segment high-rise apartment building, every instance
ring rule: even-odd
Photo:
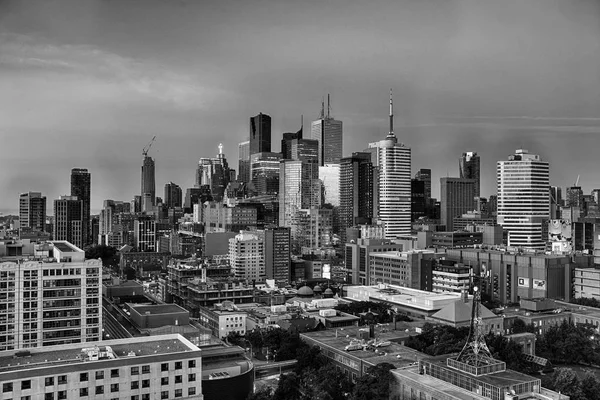
[[[392,95],[390,90],[390,131],[385,139],[374,143],[370,143],[368,151],[372,153],[372,159],[375,165],[377,194],[375,204],[377,218],[385,225],[385,239],[393,239],[399,236],[411,234],[411,149],[398,141],[393,130],[393,106]]]
[[[427,199],[431,199],[432,194],[431,193],[431,169],[419,169],[415,175],[415,179],[424,182],[424,190],[425,198]]]
[[[82,201],[82,217],[81,219],[82,223],[83,241],[82,245],[91,244],[92,240],[91,236],[90,221],[91,193],[91,175],[86,168],[73,168],[71,171],[71,196],[75,196]]]
[[[238,180],[241,182],[246,183],[250,182],[250,141],[246,141],[239,143],[238,148],[239,155],[238,158]]]
[[[345,228],[360,224],[370,224],[373,217],[373,165],[371,161],[371,154],[367,152],[355,152],[349,157],[342,158],[340,166],[340,208],[339,213],[340,227],[340,231],[343,237],[345,237]]]
[[[83,209],[83,202],[75,196],[62,196],[54,201],[54,216],[55,220],[53,230],[53,236],[54,240],[67,241],[79,248],[83,247],[84,242],[83,221],[82,223]]]
[[[271,117],[266,114],[259,113],[258,115],[250,118],[249,152],[249,155],[262,152],[271,152]]]
[[[44,231],[45,227],[46,213],[46,197],[39,192],[29,192],[20,194],[19,201],[19,226],[20,230],[25,229]]]
[[[508,245],[532,249],[545,249],[546,239],[543,234],[543,222],[549,219],[550,213],[549,163],[542,160],[539,155],[530,154],[527,150],[519,149],[505,161],[498,161],[497,166],[497,221],[508,233]]]
[[[6,321],[0,330],[0,351],[75,343],[98,342],[101,338],[102,319],[100,282],[102,266],[100,260],[86,260],[84,251],[65,241],[55,241],[35,245],[33,261],[17,262],[10,261],[0,263],[0,280],[4,287],[0,292],[0,321]],[[55,259],[51,263],[47,260],[51,258]]]
[[[466,152],[461,155],[459,162],[459,178],[470,179],[476,180],[475,181],[474,197],[480,197],[480,159],[479,155],[475,152]]]
[[[262,282],[266,279],[264,248],[264,232],[260,231],[242,231],[233,238],[229,239],[229,258],[231,270],[235,277],[245,279],[249,281]]]
[[[456,178],[445,177],[440,179],[441,213],[441,223],[446,226],[446,231],[454,231],[454,217],[460,217],[470,211],[474,211],[476,207],[475,197],[474,194],[476,185],[476,181],[472,179]]]
[[[259,195],[276,195],[279,190],[279,174],[281,157],[281,153],[265,152],[252,154],[250,157],[251,175],[251,181],[258,196]]]
[[[319,119],[311,123],[311,138],[318,141],[318,162],[320,166],[333,163],[339,163],[342,157],[343,145],[343,136],[342,121],[335,120],[330,114],[329,94],[328,101],[327,114],[325,114],[324,103],[322,105],[321,115]]]
[[[277,287],[284,287],[290,283],[290,269],[291,243],[290,228],[286,227],[267,227],[264,232],[264,251],[265,263],[266,279],[274,279]]]
[[[143,163],[141,169],[141,199],[144,199],[145,195],[150,198],[151,204],[154,207],[156,199],[155,178],[155,163],[153,159],[146,154],[144,156]],[[142,209],[143,212],[147,212],[152,210],[146,209]]]
[[[172,182],[168,182],[170,183],[165,184],[164,191],[164,204],[169,208],[182,207],[182,191],[181,187],[176,184]]]

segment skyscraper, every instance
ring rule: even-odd
[[[259,113],[258,115],[250,118],[249,154],[250,155],[261,152],[271,152],[271,117],[266,114]]]
[[[292,226],[292,221],[297,211],[303,209],[309,209],[319,207],[321,198],[320,191],[320,185],[318,179],[318,168],[315,163],[297,160],[282,160],[280,164],[279,191],[279,226]]]
[[[546,239],[542,233],[543,223],[550,217],[550,202],[549,163],[542,160],[539,155],[529,154],[527,150],[519,149],[514,154],[509,156],[508,161],[497,161],[497,188],[498,192],[497,207],[497,221],[508,233],[508,245],[532,249],[544,250]]]
[[[566,187],[566,202],[565,207],[579,207],[583,210],[583,197],[584,197],[582,188],[579,186]]]
[[[474,197],[480,197],[480,159],[479,155],[475,152],[466,152],[461,155],[459,162],[459,168],[460,178],[469,179],[475,180],[475,184]]]
[[[469,211],[473,211],[476,207],[475,196],[474,196],[476,181],[472,179],[456,178],[444,177],[440,179],[441,186],[440,190],[441,202],[441,223],[446,226],[446,231],[454,231],[454,218],[461,216]]]
[[[342,121],[333,119],[330,114],[331,109],[328,96],[328,101],[327,114],[325,114],[324,103],[322,103],[321,115],[319,119],[311,123],[311,138],[319,141],[318,147],[319,155],[319,166],[323,166],[324,164],[339,163],[342,157],[343,145],[343,136]]]
[[[91,176],[87,169],[79,168],[73,168],[71,171],[71,196],[75,196],[82,201],[82,227],[83,241],[80,245],[86,245],[92,242],[90,226],[91,186]]]
[[[424,190],[425,198],[427,199],[431,199],[431,169],[420,169],[415,175],[415,179],[424,182]]]
[[[238,148],[239,153],[238,168],[238,180],[241,182],[246,183],[250,182],[250,142],[246,141],[239,143]]]
[[[165,184],[164,191],[164,202],[167,207],[170,208],[182,207],[182,191],[181,187],[176,184],[172,182],[168,182],[170,183]]]
[[[327,164],[319,167],[319,179],[322,183],[323,187],[323,204],[330,204],[335,207],[340,207],[340,164]]]
[[[291,154],[291,149],[290,142],[295,139],[302,139],[303,135],[303,127],[301,127],[299,131],[295,132],[287,132],[283,133],[283,136],[281,142],[281,151],[282,159],[292,159]]]
[[[54,214],[55,220],[53,230],[53,239],[59,241],[67,241],[79,248],[83,247],[84,241],[84,235],[82,218],[83,214],[83,201],[74,196],[60,196],[59,199],[54,200]]]
[[[33,230],[44,231],[45,227],[46,213],[46,197],[42,196],[40,192],[29,192],[20,194],[19,203],[19,229],[29,229]]]
[[[202,158],[199,160],[196,175],[196,187],[201,187],[207,185],[210,187],[212,197],[216,201],[221,201],[225,192],[226,187],[229,182],[229,170],[228,163],[223,152],[223,148],[222,144],[219,144],[219,155],[215,158]]]
[[[279,174],[281,157],[281,153],[264,152],[252,154],[250,163],[251,169],[251,181],[258,196],[259,195],[276,195],[279,190]]]
[[[345,238],[345,228],[353,226],[357,224],[371,224],[373,215],[373,165],[371,161],[371,154],[367,152],[355,152],[349,157],[342,158],[340,168],[340,208],[339,212],[340,226],[340,232]]]
[[[399,236],[410,234],[411,228],[411,149],[398,141],[393,130],[393,105],[392,94],[390,89],[390,113],[389,118],[390,130],[385,139],[378,142],[370,143],[368,151],[372,153],[375,166],[377,195],[376,200],[376,217],[385,225],[385,239],[393,239]]]
[[[425,182],[415,178],[411,180],[411,221],[413,222],[426,215],[426,208],[427,200],[425,196]]]
[[[141,171],[141,198],[144,199],[145,195],[150,197],[151,204],[155,205],[156,198],[155,185],[155,163],[153,159],[145,154]],[[142,209],[143,212],[152,211],[147,209]]]

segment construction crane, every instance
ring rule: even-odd
[[[142,153],[144,157],[147,157],[147,155],[152,145],[155,140],[156,136],[154,136],[148,144],[143,148]]]

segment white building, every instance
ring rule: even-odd
[[[549,163],[541,160],[539,155],[529,154],[527,150],[521,149],[509,157],[508,161],[497,161],[497,190],[498,194],[497,207],[497,223],[502,226],[504,230],[508,231],[508,245],[513,246],[541,250],[545,249],[546,239],[542,232],[543,222],[550,219],[550,202]]]
[[[243,278],[249,281],[264,282],[266,278],[266,273],[264,251],[264,232],[260,231],[242,231],[233,238],[229,239],[229,259],[232,272],[236,278]]]
[[[319,167],[319,179],[322,181],[324,194],[324,202],[330,204],[336,207],[340,207],[340,164],[327,164]]]
[[[35,400],[58,399],[131,399],[141,400],[160,399],[202,399],[202,362],[200,349],[179,334],[163,335],[112,340],[103,342],[101,346],[87,345],[64,345],[48,348],[32,349],[28,351],[0,351],[0,399],[26,399]]]
[[[100,260],[86,260],[84,251],[65,241],[56,241],[41,246],[27,262],[23,259],[9,262],[0,262],[0,351],[66,344],[100,341],[102,322],[100,279],[102,265]]]
[[[409,235],[411,231],[411,149],[398,141],[393,131],[393,106],[390,92],[390,132],[384,140],[368,144],[370,149],[364,150],[372,153],[372,161],[375,167],[374,180],[376,187],[374,191],[376,213],[374,213],[384,226],[386,239],[393,239],[405,235]]]

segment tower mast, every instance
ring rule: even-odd
[[[390,87],[390,94],[389,113],[389,130],[388,137],[392,137],[395,136],[394,133],[393,123],[394,119],[393,112],[393,105],[392,90]]]

